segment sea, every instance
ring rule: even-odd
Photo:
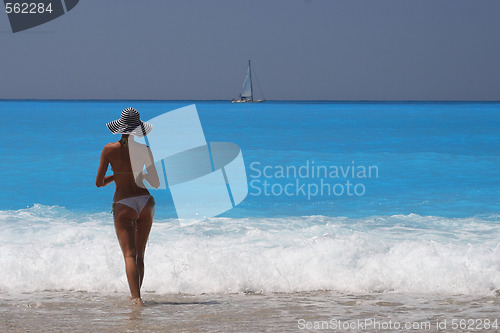
[[[0,332],[84,332],[92,331],[113,332],[140,331],[144,332],[339,331],[499,331],[500,315],[500,102],[274,102],[234,104],[227,101],[78,101],[1,100],[2,128],[0,151]],[[240,147],[246,171],[248,194],[240,204],[218,216],[187,225],[180,224],[169,189],[151,190],[156,200],[155,218],[146,251],[143,296],[146,306],[139,309],[128,303],[128,289],[122,256],[114,230],[111,209],[114,185],[98,189],[94,182],[103,145],[120,140],[104,124],[119,118],[122,108],[136,107],[143,121],[194,103],[207,142],[232,142]]]

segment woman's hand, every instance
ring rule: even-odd
[[[147,177],[145,173],[142,172],[138,174],[137,175],[135,179],[136,179],[136,184],[139,186],[144,188],[144,184],[143,181],[146,180],[146,176]]]
[[[136,176],[136,184],[141,187],[146,188],[144,184],[144,181],[146,181],[152,186],[155,188],[158,188],[160,184],[159,185],[159,180],[155,182],[158,178],[157,176],[155,177],[151,177],[149,172],[147,173],[142,172]]]
[[[115,177],[113,173],[112,175],[108,176],[105,177],[103,182],[102,186],[106,186],[113,182],[115,179]]]

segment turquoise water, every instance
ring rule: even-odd
[[[97,102],[69,101],[2,101],[0,105],[3,114],[9,114],[8,123],[4,128],[0,167],[4,173],[0,204],[0,209],[20,209],[35,204],[56,205],[79,211],[97,212],[109,210],[113,188],[97,189],[93,186],[99,155],[104,144],[119,139],[107,130],[104,123],[118,118],[122,108],[131,105],[137,108],[145,120],[186,105],[196,103],[207,141],[227,141],[237,143],[242,149],[249,182],[254,180],[249,197],[238,207],[224,215],[232,217],[318,215],[358,217],[381,214],[411,214],[463,217],[500,213],[498,187],[500,183],[500,103],[301,103],[269,102],[261,104],[234,105],[228,102],[158,102],[130,101]],[[276,167],[299,167],[309,164],[317,167],[372,168],[372,177],[343,177],[323,179],[333,187],[337,183],[343,185],[344,193],[340,195],[342,187],[337,186],[335,193],[311,196],[289,189],[295,195],[277,194],[286,184],[296,182],[298,176],[278,177]],[[160,217],[175,217],[168,191],[156,193]],[[260,174],[266,166],[273,167],[273,175],[268,181],[270,196],[264,193],[264,177]],[[320,184],[321,177],[299,178],[299,185]],[[346,180],[358,185],[358,195],[348,196]]]
[[[179,226],[169,191],[154,191],[157,204],[155,221],[146,255],[147,270],[144,288],[159,293],[221,293],[254,290],[288,292],[322,290],[349,292],[397,291],[402,293],[489,294],[500,288],[500,131],[500,103],[380,103],[272,102],[238,105],[227,102],[75,101],[0,101],[0,111],[6,116],[2,136],[0,168],[3,172],[0,196],[0,223],[3,227],[0,242],[0,291],[72,290],[126,292],[127,286],[110,213],[113,186],[97,189],[94,184],[100,152],[104,144],[120,139],[108,131],[104,124],[119,117],[122,109],[131,105],[139,110],[144,121],[180,107],[195,103],[207,141],[233,142],[241,147],[249,183],[249,195],[240,205],[216,218],[188,227]]]

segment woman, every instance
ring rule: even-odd
[[[144,253],[154,216],[154,199],[146,188],[143,182],[145,180],[153,187],[158,188],[160,184],[154,164],[154,160],[151,151],[148,146],[135,142],[134,135],[140,137],[147,135],[152,129],[152,125],[141,121],[138,111],[133,108],[123,110],[120,119],[114,121],[107,124],[108,129],[114,134],[122,134],[120,141],[107,144],[103,149],[101,156],[96,179],[96,187],[103,187],[115,181],[115,192],[113,202],[113,210],[115,230],[124,256],[127,278],[131,294],[131,300],[137,305],[143,305],[140,292],[144,274]],[[113,175],[105,176],[109,163],[113,171]],[[142,172],[146,166],[147,174]]]

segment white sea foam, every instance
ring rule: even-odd
[[[181,228],[176,220],[159,220],[154,224],[146,254],[145,290],[160,293],[226,293],[252,291],[285,292],[324,290],[358,293],[391,291],[404,292],[455,294],[491,294],[500,288],[500,220],[499,216],[456,219],[428,216],[407,215],[368,217],[360,219],[319,216],[276,218],[215,218],[203,223]],[[121,253],[114,231],[111,215],[106,213],[95,214],[77,213],[58,207],[36,205],[27,209],[12,211],[0,211],[0,223],[2,230],[0,237],[0,291],[25,292],[44,290],[78,290],[108,292],[128,292]]]

